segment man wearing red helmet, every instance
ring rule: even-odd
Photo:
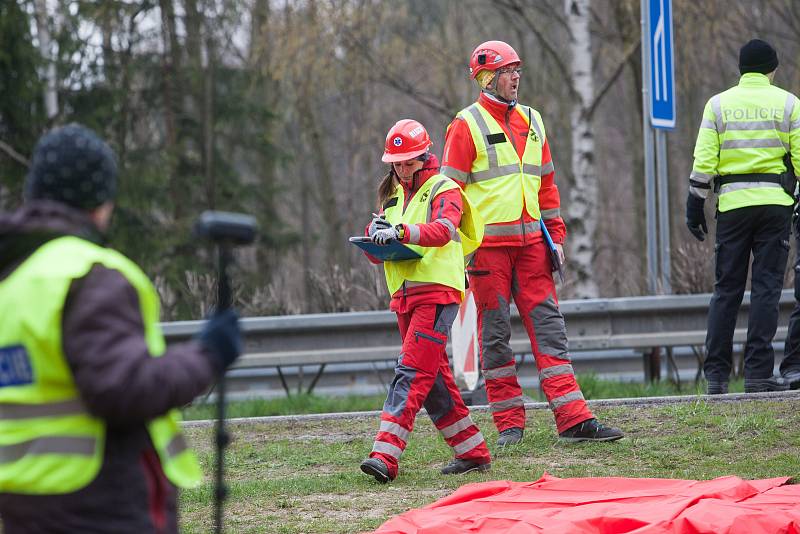
[[[522,62],[513,48],[503,41],[487,41],[473,51],[470,62],[470,74],[482,90],[477,102],[459,112],[448,128],[441,172],[460,184],[486,223],[484,240],[468,268],[469,282],[477,300],[481,365],[493,418],[500,433],[498,446],[516,444],[522,439],[525,422],[524,400],[510,343],[510,301],[513,297],[530,338],[532,351],[538,368],[541,387],[553,411],[560,438],[569,441],[610,441],[623,437],[622,431],[600,424],[587,406],[570,364],[564,320],[559,308],[549,260],[540,225],[545,222],[562,259],[566,228],[560,216],[560,201],[550,149],[540,114],[532,108],[516,103]]]
[[[396,313],[402,338],[402,349],[384,406],[379,429],[370,456],[361,463],[361,470],[384,484],[398,475],[398,463],[411,433],[416,415],[423,406],[456,457],[441,470],[444,475],[489,470],[491,458],[483,436],[472,420],[455,384],[445,349],[450,329],[465,291],[464,256],[478,247],[482,237],[483,223],[458,185],[438,172],[438,159],[428,151],[432,144],[425,128],[417,121],[407,119],[397,122],[387,135],[382,161],[390,164],[389,171],[379,187],[378,198],[379,213],[366,230],[374,243],[381,245],[398,240],[422,255],[420,260],[384,261],[384,270],[391,299],[390,309]]]

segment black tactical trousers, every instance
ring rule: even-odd
[[[787,336],[785,344],[785,355],[780,367],[781,375],[791,371],[800,370],[800,216],[794,222],[794,231],[797,254],[794,269],[794,283],[795,307],[790,317]]]
[[[778,307],[788,255],[791,212],[791,206],[766,205],[741,208],[718,213],[715,252],[715,285],[709,311],[704,370],[707,380],[728,381],[732,365],[732,343],[738,312],[745,289],[751,252],[753,257],[750,310],[747,337],[744,354],[744,373],[746,378],[763,379],[773,376],[774,360],[772,341],[777,328]]]

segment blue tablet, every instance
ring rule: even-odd
[[[349,242],[355,245],[374,257],[382,261],[397,261],[415,259],[420,259],[422,256],[417,252],[396,240],[392,240],[388,245],[377,245],[372,242],[371,238],[364,236],[349,237]]]

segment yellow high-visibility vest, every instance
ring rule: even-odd
[[[462,292],[462,298],[465,288],[464,257],[470,254],[479,247],[483,236],[483,223],[481,217],[468,198],[454,181],[440,174],[429,177],[406,205],[405,200],[405,191],[399,183],[384,212],[387,220],[393,225],[403,223],[411,225],[429,222],[434,208],[432,201],[440,193],[453,189],[458,189],[462,197],[462,217],[455,238],[442,247],[427,247],[411,244],[406,245],[421,255],[421,259],[383,262],[387,285],[390,295],[395,293],[405,282],[407,286],[417,283],[437,283],[457,289]]]
[[[738,85],[712,97],[706,104],[695,147],[693,168],[690,178],[690,190],[694,195],[706,198],[716,176],[753,175],[748,180],[736,181],[734,176],[723,182],[718,191],[718,210],[723,212],[742,207],[761,205],[793,205],[793,200],[775,180],[758,182],[757,175],[779,175],[787,170],[782,158],[791,150],[796,169],[800,159],[800,107],[795,96],[771,84],[767,76],[759,73],[747,73],[742,76]]]
[[[542,169],[542,151],[546,137],[541,116],[535,109],[517,104],[515,111],[530,125],[522,160],[499,124],[485,108],[476,102],[458,113],[458,117],[465,121],[469,128],[477,155],[468,174],[449,167],[442,168],[442,173],[465,183],[465,191],[487,225],[497,223],[516,221],[520,219],[524,208],[530,216],[536,220],[535,227],[525,228],[532,233],[539,231],[540,210],[538,196],[541,185],[541,176],[552,171],[552,162]],[[486,227],[486,235],[493,235],[492,227]]]
[[[45,243],[0,283],[0,340],[0,493],[39,494],[62,494],[76,491],[86,486],[96,477],[102,465],[106,432],[106,422],[89,414],[82,402],[63,350],[62,337],[62,318],[66,297],[72,281],[84,277],[95,263],[121,272],[136,290],[143,320],[145,339],[151,356],[160,357],[165,350],[165,341],[159,326],[159,299],[155,289],[140,268],[120,253],[75,237],[61,237]],[[176,486],[189,487],[200,484],[201,471],[194,453],[188,448],[180,431],[178,411],[174,410],[147,423],[150,436],[160,458],[165,474]]]

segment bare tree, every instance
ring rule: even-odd
[[[178,77],[181,65],[180,56],[180,48],[177,33],[174,6],[172,0],[159,0],[161,19],[161,30],[163,53],[161,60],[162,70],[162,102],[165,130],[165,145],[166,173],[169,185],[169,191],[172,202],[173,214],[174,219],[180,219],[183,212],[183,192],[177,170],[180,151],[178,144],[178,120],[180,104],[176,86],[180,84]]]
[[[46,81],[45,85],[44,100],[46,115],[49,121],[53,119],[58,115],[58,94],[57,90],[58,84],[56,72],[56,65],[52,48],[53,44],[51,37],[50,26],[50,18],[46,0],[33,0],[36,18],[37,37],[40,52],[45,62],[44,77]]]

